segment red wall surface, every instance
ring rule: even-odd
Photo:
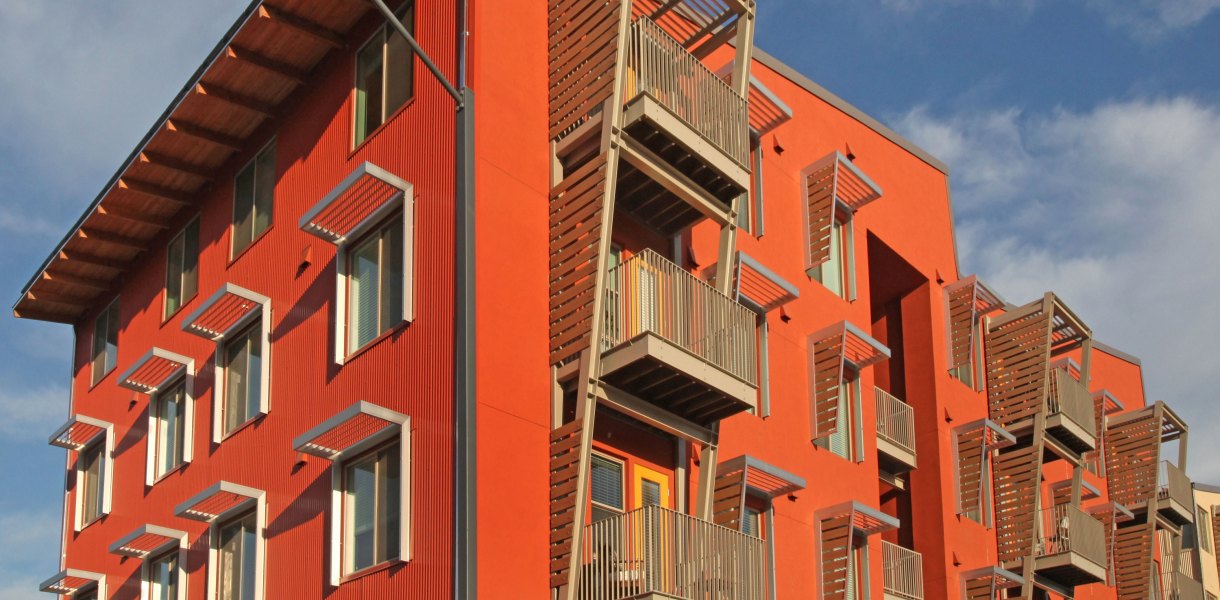
[[[200,200],[199,294],[171,319],[162,323],[165,248],[158,245],[134,268],[120,290],[120,328],[117,369],[91,388],[89,362],[92,316],[77,328],[73,410],[77,413],[113,422],[116,427],[112,513],[78,533],[72,533],[75,481],[68,479],[66,567],[106,573],[112,598],[139,598],[140,561],[109,554],[108,545],[145,523],[188,531],[192,550],[186,565],[188,596],[204,598],[207,575],[207,525],[173,516],[173,507],[221,479],[267,491],[266,598],[443,597],[451,587],[452,413],[454,130],[453,101],[417,62],[414,98],[358,150],[351,150],[353,54],[347,50],[333,51],[267,130],[254,134],[251,146],[219,171],[214,188]],[[363,161],[371,161],[415,185],[415,318],[340,367],[332,362],[334,339],[335,247],[297,228],[299,217]],[[407,414],[412,418],[412,561],[332,588],[329,584],[329,530],[331,463],[311,455],[300,465],[291,440],[360,399]],[[272,298],[270,413],[216,445],[212,443],[213,364],[215,344],[181,330],[182,319],[227,281]],[[196,360],[194,462],[150,487],[144,484],[148,398],[117,386],[116,377],[154,346],[186,355]],[[276,138],[276,181],[273,227],[234,261],[228,259],[233,174],[270,138]],[[430,1],[417,9],[417,37],[438,64],[454,65],[454,6]],[[351,36],[354,49],[384,20],[372,10]],[[312,249],[312,264],[297,269],[306,249]]]

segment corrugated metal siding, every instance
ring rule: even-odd
[[[356,153],[350,152],[352,54],[337,51],[320,65],[313,80],[276,123],[279,131],[265,133],[223,171],[202,204],[199,295],[166,323],[161,324],[164,247],[151,252],[122,288],[118,368],[91,390],[88,360],[91,320],[79,328],[74,379],[76,412],[115,422],[116,432],[113,514],[76,535],[71,532],[73,498],[69,498],[68,566],[107,573],[115,598],[139,593],[139,563],[107,553],[109,544],[145,522],[187,530],[193,548],[187,564],[189,598],[204,598],[207,575],[207,526],[172,516],[174,506],[220,479],[267,490],[267,598],[446,597],[451,587],[451,566],[454,112],[452,101],[421,65],[415,69],[415,99]],[[340,368],[331,363],[333,343],[334,247],[297,229],[298,217],[365,159],[372,161],[416,185],[416,320]],[[313,457],[300,466],[291,439],[358,400],[367,400],[412,416],[413,429],[412,500],[413,561],[372,575],[329,589],[330,462]],[[180,330],[183,317],[226,281],[272,297],[271,413],[217,446],[211,443],[214,344]],[[148,489],[144,484],[148,397],[117,387],[115,377],[154,345],[193,357],[197,361],[195,462]],[[233,174],[273,133],[277,136],[277,180],[273,228],[230,265],[228,256]],[[454,65],[453,3],[441,2],[421,5],[417,19],[417,38],[439,65]],[[381,19],[371,11],[352,37],[355,48]],[[305,247],[312,247],[312,265],[297,272]]]

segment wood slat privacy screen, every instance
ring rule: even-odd
[[[1117,509],[1112,501],[1089,510],[1091,515],[1102,523],[1105,534],[1107,578],[1107,585],[1114,585],[1114,559],[1116,536],[1116,519]]]
[[[1034,531],[1037,515],[1036,510],[1041,470],[1041,444],[1034,444],[1000,453],[994,462],[996,530],[998,557],[1002,563],[1031,557],[1034,549]]]
[[[836,151],[802,170],[802,183],[804,187],[806,250],[806,269],[812,269],[820,266],[830,258],[831,247],[831,231],[841,202],[851,213],[881,197],[881,189],[855,168],[846,157]]]
[[[819,521],[821,578],[822,600],[849,600],[848,591],[849,579],[852,575],[851,570],[851,557],[854,541],[853,513],[849,511],[845,514]]]
[[[841,382],[844,374],[844,333],[840,333],[817,339],[811,339],[809,345],[811,359],[810,376],[810,401],[811,435],[813,440],[827,438],[838,430],[838,408]]]
[[[1043,301],[1019,309],[1004,321],[992,324],[986,336],[987,384],[990,419],[1004,427],[1031,417],[1043,410],[1046,393],[1051,347],[1051,315],[1042,309]]]
[[[742,531],[745,496],[747,484],[747,470],[744,468],[739,470],[718,474],[715,481],[713,496],[713,523],[738,531]]]
[[[621,19],[622,4],[620,0],[550,0],[549,7],[548,83],[549,87],[549,137],[554,139],[569,131],[584,120],[594,108],[600,106],[613,95],[618,69],[616,61],[621,31]]]
[[[976,276],[971,276],[945,287],[949,332],[949,366],[951,370],[972,364],[981,316],[1003,308],[1004,303],[998,296],[979,281]]]
[[[1153,542],[1155,526],[1155,520],[1150,520],[1145,523],[1119,528],[1116,533],[1116,539],[1114,559],[1115,583],[1117,600],[1148,600],[1153,568]]]
[[[986,491],[987,476],[985,456],[988,451],[987,444],[988,429],[984,425],[957,431],[957,469],[959,496],[958,513],[979,523],[986,524],[984,495]]]
[[[549,300],[550,322],[550,359],[552,364],[557,364],[589,347],[591,340],[592,315],[594,310],[597,272],[600,264],[599,252],[605,208],[606,158],[605,153],[578,169],[552,190],[550,198],[550,293]]]
[[[1105,436],[1108,442],[1106,449],[1106,465],[1109,495],[1112,500],[1129,507],[1148,501],[1156,495],[1160,454],[1161,420],[1154,405],[1143,410],[1141,415],[1109,425]]]
[[[577,487],[579,480],[582,422],[578,419],[552,431],[550,435],[550,509],[549,539],[550,549],[550,585],[555,587],[568,583],[576,507]]]

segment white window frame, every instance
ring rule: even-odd
[[[207,582],[208,592],[206,597],[212,600],[219,600],[218,576],[219,542],[221,529],[251,512],[251,502],[244,502],[210,520],[208,533],[209,545],[208,555]],[[255,600],[264,600],[266,596],[265,592],[266,528],[267,517],[265,492],[245,487],[245,495],[253,497],[253,511],[256,515],[255,550]]]
[[[384,225],[387,218],[400,210],[402,216],[403,238],[403,263],[402,321],[390,327],[392,329],[415,320],[414,307],[415,273],[414,265],[415,245],[415,216],[414,185],[369,162],[364,162],[301,217],[298,227],[335,245],[336,249],[335,270],[334,334],[333,362],[341,367],[354,355],[370,344],[349,350],[347,346],[347,320],[348,254],[352,245],[361,241],[367,233]],[[333,202],[340,200],[347,191],[364,177],[374,177],[398,190],[349,231],[337,233],[323,230],[314,224],[314,219],[323,214]]]
[[[199,295],[199,232],[201,217],[197,214],[166,244],[166,273],[165,282],[162,292],[162,321],[167,321],[180,312],[192,300]],[[186,262],[186,253],[185,242],[186,234],[191,227],[196,228],[195,280],[194,284],[195,290],[190,296],[186,296],[183,292],[184,269],[179,265],[180,270],[178,274],[179,296],[179,305],[174,311],[170,312],[168,300],[171,268],[169,252],[170,246],[182,239],[183,251],[182,261]]]
[[[111,302],[107,303],[104,309],[94,317],[92,334],[90,338],[89,357],[91,387],[95,386],[111,373],[117,369],[117,354],[118,348],[117,329],[119,317],[119,299],[117,295]],[[99,373],[96,368],[94,350],[97,344],[98,334],[98,323],[102,316],[106,316],[107,327],[106,336],[108,340],[111,330],[115,331],[115,355],[112,363],[107,369],[106,365],[112,361],[108,358],[103,358],[103,370]],[[114,322],[109,318],[113,308],[115,316]],[[103,349],[103,354],[108,356],[110,351]]]
[[[142,600],[151,600],[152,575],[151,568],[153,562],[176,552],[177,556],[178,600],[186,600],[186,563],[189,547],[187,534],[183,531],[150,524],[146,524],[111,544],[109,549],[111,553],[126,557],[136,557],[141,559],[140,572],[141,591],[140,596]],[[126,548],[127,544],[151,534],[165,539],[159,546],[146,551],[140,549]]]
[[[79,532],[94,523],[100,521],[112,511],[113,488],[113,472],[114,428],[112,424],[81,415],[77,415],[75,420],[106,429],[101,440],[93,440],[87,445],[76,452],[76,458],[72,467],[75,473],[74,494],[74,531]],[[87,523],[82,523],[84,508],[83,488],[84,474],[82,467],[81,455],[100,445],[102,445],[101,467],[103,471],[101,479],[102,506],[97,516]]]
[[[336,283],[339,292],[336,299],[336,306],[343,311],[336,323],[336,332],[343,335],[342,339],[336,338],[336,343],[341,345],[342,360],[338,364],[343,364],[348,359],[378,341],[383,335],[409,320],[405,316],[409,306],[406,297],[411,287],[408,281],[408,270],[405,265],[411,254],[408,247],[406,216],[402,213],[403,227],[403,280],[402,284],[403,304],[403,318],[396,323],[388,324],[371,339],[356,348],[349,347],[349,339],[348,322],[351,316],[348,310],[347,301],[351,287],[349,275],[350,263],[350,251],[370,240],[368,236],[393,226],[392,217],[397,213],[389,211],[381,220],[364,225],[359,233],[353,232],[348,241],[338,246],[336,268],[341,277]],[[385,255],[379,253],[378,269],[380,274],[384,268],[383,260]],[[392,200],[386,205],[402,206],[401,199],[397,201]],[[380,313],[380,298],[377,306]],[[379,284],[378,293],[383,289]]]
[[[152,564],[172,553],[177,553],[177,600],[187,600],[186,592],[187,584],[185,563],[187,559],[187,551],[186,536],[184,535],[180,541],[177,550],[162,548],[152,553],[141,563],[141,600],[152,600]]]
[[[416,84],[415,51],[408,46],[408,51],[410,58],[410,93],[401,105],[391,110],[387,110],[385,96],[389,81],[388,54],[388,38],[392,35],[397,35],[397,29],[392,25],[387,23],[382,25],[354,50],[352,61],[353,79],[351,98],[352,106],[350,123],[352,132],[351,149],[356,149],[372,138],[396,115],[416,98],[418,91]],[[360,96],[360,53],[379,39],[381,47],[381,68],[382,72],[380,105],[382,113],[380,123],[365,135],[359,130]],[[408,0],[395,9],[395,17],[412,35],[416,35],[416,27],[418,18],[416,0]],[[403,22],[404,15],[396,14],[404,9],[411,13],[411,22]]]
[[[189,358],[180,375],[172,376],[149,397],[148,426],[146,461],[146,485],[151,486],[173,473],[178,471],[191,463],[193,459],[194,435],[194,392],[195,370],[194,361]],[[162,428],[156,413],[156,407],[164,393],[173,389],[181,381],[184,389],[182,410],[183,414],[183,434],[182,438],[183,448],[182,459],[179,464],[163,473],[157,474],[157,448],[159,447]]]
[[[270,409],[270,318],[265,313],[269,313],[269,304],[264,304],[264,311],[254,311],[230,328],[224,337],[218,341],[214,358],[215,370],[213,397],[213,441],[218,444],[244,429],[250,424],[268,413]],[[224,408],[228,401],[226,379],[228,362],[225,358],[229,343],[233,341],[233,335],[247,333],[254,320],[263,319],[257,328],[262,350],[260,370],[260,394],[258,410],[228,432],[224,431]]]
[[[244,163],[234,173],[232,177],[232,198],[228,230],[229,236],[229,250],[228,257],[231,262],[236,259],[257,243],[262,236],[274,226],[275,191],[276,183],[275,176],[278,171],[277,158],[277,139],[273,137],[257,151]],[[237,227],[237,180],[246,169],[253,169],[252,175],[255,193],[257,193],[258,181],[257,161],[269,148],[272,152],[272,165],[273,175],[271,206],[271,212],[267,227],[256,233],[251,230],[251,237],[248,243],[240,249],[236,249],[235,234]],[[254,211],[257,206],[257,197],[251,197],[251,227],[253,227],[255,216]]]

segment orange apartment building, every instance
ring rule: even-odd
[[[1187,426],[1167,405],[1146,398],[1139,360],[1099,343],[1081,316],[1052,293],[1011,303],[958,266],[947,166],[755,46],[753,0],[556,0],[534,3],[472,1],[254,0],[25,288],[13,309],[17,317],[72,324],[76,338],[69,417],[49,442],[66,450],[62,568],[41,589],[69,598],[236,599],[402,597],[421,598],[963,600],[1034,598],[1202,600],[1204,572],[1192,484],[1185,474]]]

